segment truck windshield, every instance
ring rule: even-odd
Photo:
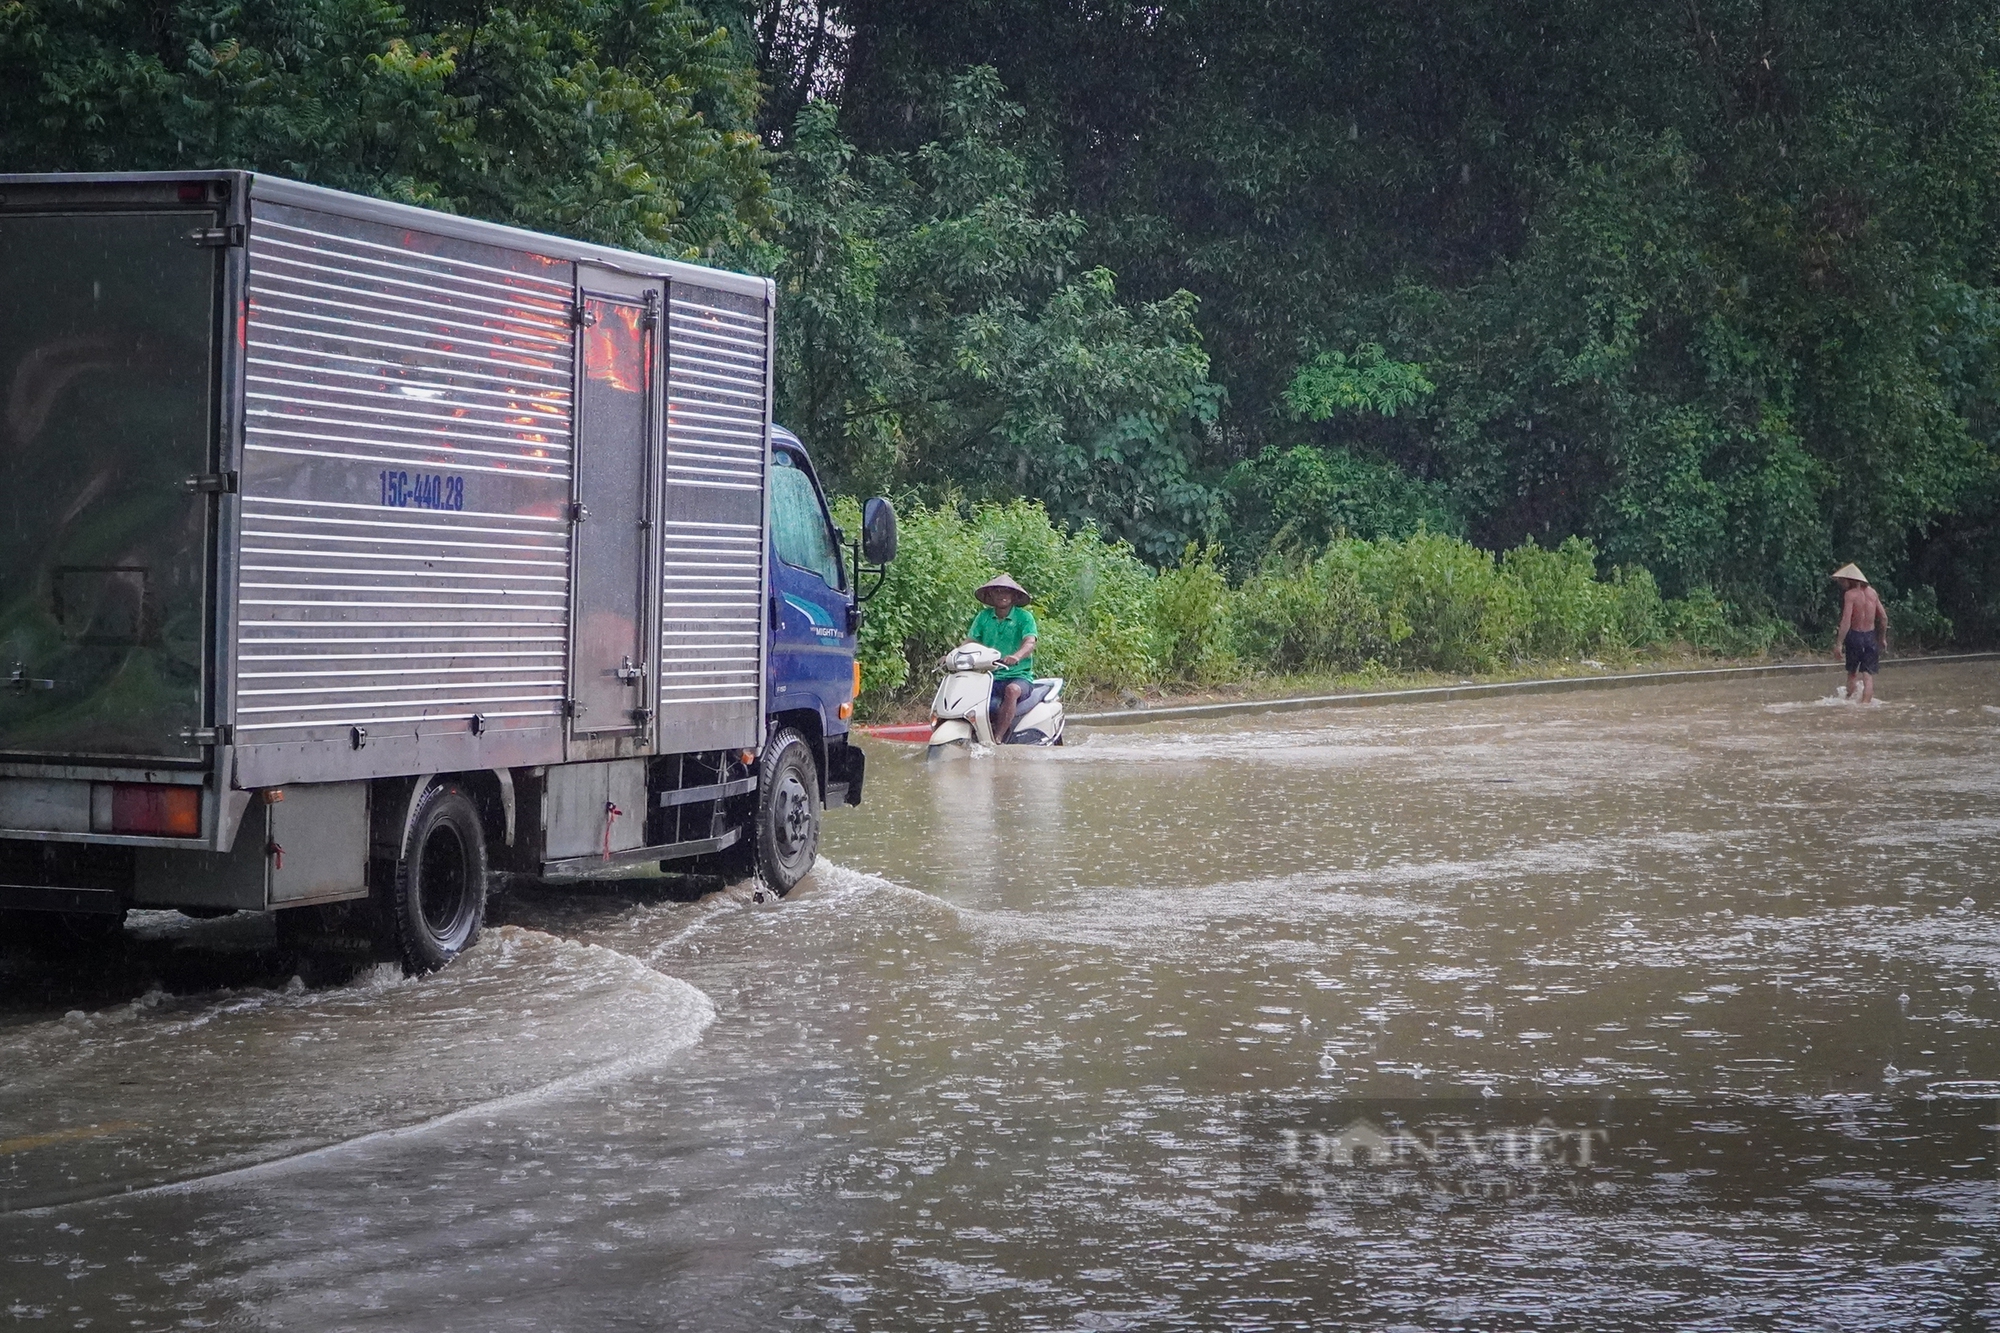
[[[206,500],[184,484],[207,469],[217,252],[192,245],[189,233],[214,221],[204,212],[25,216],[0,219],[0,579],[0,752],[72,756],[197,757],[179,734],[200,720]]]

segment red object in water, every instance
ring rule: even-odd
[[[865,726],[856,728],[859,732],[874,739],[911,743],[924,743],[929,740],[932,730],[931,724],[908,724]]]

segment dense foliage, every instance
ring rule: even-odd
[[[243,165],[612,243],[760,268],[782,283],[780,406],[843,489],[888,489],[1001,515],[1025,495],[1082,541],[1173,568],[1173,596],[1198,603],[1215,578],[1242,606],[1366,594],[1382,615],[1342,631],[1377,661],[1402,661],[1424,641],[1423,616],[1383,593],[1384,553],[1472,576],[1464,551],[1592,552],[1593,586],[1635,587],[1644,569],[1679,615],[1674,634],[1755,644],[1778,624],[1825,629],[1830,566],[1859,559],[1912,626],[1986,640],[2000,632],[2000,283],[2000,15],[1970,0],[1696,0],[1670,7],[1593,0],[1083,4],[1075,0],[243,0],[0,0],[0,170]],[[1227,652],[1321,653],[1233,611]],[[1130,655],[1137,640],[1091,621],[1077,652]],[[1466,650],[1481,662],[1556,641],[1538,632]]]
[[[1823,616],[1830,564],[1856,558],[1906,596],[1930,584],[1965,627],[1994,632],[2000,551],[1994,457],[2000,116],[1993,7],[1956,0],[1921,6],[1830,0],[1712,0],[1653,6],[1574,0],[1442,2],[1083,5],[1071,0],[853,0],[843,124],[870,151],[906,143],[939,81],[969,62],[991,62],[1063,161],[1070,204],[1091,228],[1083,252],[1143,297],[1184,288],[1200,296],[1198,325],[1229,403],[1196,473],[1303,444],[1348,451],[1445,484],[1473,539],[1493,548],[1586,535],[1614,560],[1643,562],[1671,593],[1708,587],[1743,610]],[[1395,414],[1342,407],[1336,373],[1381,359],[1420,375]],[[1319,366],[1325,421],[1301,420],[1294,381]]]
[[[1041,632],[1037,672],[1064,676],[1078,690],[1129,690],[1159,683],[1214,684],[1270,675],[1317,676],[1386,672],[1497,672],[1561,658],[1627,658],[1677,641],[1697,651],[1753,652],[1781,629],[1771,624],[1749,634],[1728,622],[1711,596],[1668,601],[1645,570],[1620,569],[1600,578],[1595,550],[1578,538],[1549,550],[1527,542],[1497,558],[1460,538],[1421,531],[1404,538],[1339,538],[1320,551],[1274,555],[1241,583],[1231,584],[1210,549],[1190,548],[1176,567],[1161,572],[1093,529],[1066,530],[1033,500],[1001,504],[917,506],[903,516],[901,553],[869,607],[861,633],[865,709],[921,698],[935,685],[935,660],[961,640],[976,606],[968,591],[1004,568],[1031,590]],[[850,500],[843,505],[850,525],[859,520]]]
[[[1156,559],[1176,552],[1189,531],[1213,525],[1213,493],[1190,478],[1191,438],[1217,407],[1187,292],[1145,304],[1121,301],[1111,271],[1079,263],[1083,220],[1044,201],[1051,168],[1021,135],[1022,109],[1005,101],[992,71],[977,69],[950,81],[939,110],[939,137],[908,152],[860,159],[839,134],[831,105],[817,102],[802,114],[777,175],[784,243],[768,255],[782,286],[780,413],[845,481],[960,489],[986,499],[1032,493],[1065,522],[1111,525]]]
[[[766,158],[753,127],[757,80],[728,33],[682,0],[526,0],[512,6],[465,0],[400,5],[380,0],[0,0],[0,168],[8,171],[245,167],[657,253],[695,256],[741,241],[768,220]]]

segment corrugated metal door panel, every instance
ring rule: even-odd
[[[369,731],[371,769],[395,770],[392,739],[447,735],[492,752],[493,762],[519,762],[521,733],[544,730],[559,757],[568,629],[573,342],[570,265],[538,256],[267,203],[258,207],[251,231],[235,726],[239,746],[279,745]]]
[[[660,657],[661,748],[693,749],[755,743],[760,733],[762,647],[765,630],[764,501],[768,414],[768,306],[754,298],[678,283],[670,286],[665,517],[662,536],[662,643]]]

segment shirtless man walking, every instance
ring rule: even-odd
[[[1831,576],[1843,592],[1843,608],[1834,649],[1836,658],[1843,657],[1848,676],[1846,699],[1855,702],[1859,688],[1859,703],[1872,702],[1881,651],[1887,648],[1888,616],[1879,596],[1857,566],[1850,562]]]

